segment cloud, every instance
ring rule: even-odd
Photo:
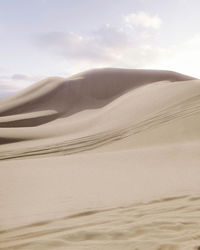
[[[189,38],[181,43],[177,45],[170,46],[167,48],[165,48],[165,51],[163,55],[163,60],[160,60],[160,67],[168,69],[173,70],[190,75],[195,77],[200,78],[199,64],[200,52],[200,34],[195,34],[195,35]]]
[[[30,82],[39,80],[40,79],[42,78],[39,76],[33,76],[22,74],[17,73],[10,76],[8,75],[0,75],[0,80],[9,81],[22,81],[20,82],[26,81],[30,81]]]
[[[99,67],[125,66],[132,67],[142,67],[147,65],[146,60],[148,62],[157,60],[157,49],[152,46],[150,42],[153,36],[156,36],[155,31],[161,24],[161,19],[156,16],[150,16],[143,12],[138,13],[131,13],[122,18],[121,24],[117,26],[113,26],[108,24],[95,30],[93,30],[85,34],[80,34],[72,32],[49,32],[40,34],[37,38],[37,45],[43,52],[45,51],[52,54],[61,60],[64,60],[68,66],[68,72],[73,73],[90,68]],[[155,56],[151,55],[154,50]]]
[[[104,48],[99,47],[95,40],[95,37],[85,36],[83,37],[77,34],[69,32],[64,33],[60,32],[50,32],[40,36],[40,39],[39,44],[41,47],[46,49],[61,57],[65,58],[68,60],[86,60],[92,57],[94,61],[105,61],[110,59],[110,55],[106,55],[103,50]]]
[[[119,28],[107,25],[86,35],[80,35],[75,33],[69,32],[51,32],[43,34],[39,37],[38,45],[43,48],[61,57],[71,61],[91,61],[97,63],[99,62],[104,63],[109,63],[115,59],[115,55],[122,47],[126,47],[131,42],[127,33],[123,30]]]
[[[159,30],[162,24],[162,19],[156,15],[150,15],[144,12],[137,12],[135,13],[129,13],[122,17],[120,24],[117,26],[113,26],[108,24],[95,30],[90,31],[84,34],[69,32],[50,32],[41,34],[37,40],[37,44],[41,49],[59,58],[60,60],[66,67],[69,75],[75,73],[92,68],[105,67],[146,68],[165,69],[172,70],[198,77],[200,77],[199,69],[200,47],[200,34],[197,34],[187,40],[182,41],[178,44],[173,45],[173,39],[170,44],[162,46],[154,42],[159,40]]]
[[[33,76],[29,76],[24,74],[14,74],[10,77],[12,80],[21,81],[32,81],[30,82],[34,81],[37,81],[40,77]]]
[[[0,99],[1,99],[14,94],[36,81],[40,80],[43,77],[35,76],[30,76],[23,74],[14,74],[10,76],[3,75],[5,76],[0,76]]]
[[[0,95],[0,99],[2,99],[9,96],[14,94],[22,89],[22,87],[17,86],[9,82],[5,81],[0,81],[0,91],[1,89]]]
[[[126,24],[130,27],[140,26],[146,28],[148,28],[159,29],[162,23],[162,21],[157,15],[153,16],[151,16],[147,14],[144,12],[140,12],[136,13],[131,13],[125,16],[124,15],[124,20]]]
[[[0,66],[0,72],[3,72],[7,70],[5,67]]]

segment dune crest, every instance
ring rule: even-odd
[[[61,114],[69,115],[74,112],[78,112],[84,109],[91,108],[95,108],[95,100],[102,100],[104,101],[102,105],[109,103],[112,99],[121,95],[125,92],[149,83],[167,80],[168,81],[180,81],[191,80],[195,78],[168,71],[154,70],[138,70],[116,69],[105,69],[103,70],[93,70],[84,72],[65,79],[64,78],[54,77],[45,79],[37,83],[15,95],[1,101],[0,116],[6,116],[27,113],[49,109],[57,110]],[[80,106],[79,103],[84,104],[84,106]],[[71,108],[75,108],[72,113]]]

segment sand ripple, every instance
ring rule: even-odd
[[[122,207],[100,210],[86,211],[82,213],[76,214],[52,221],[44,221],[18,228],[14,228],[1,232],[0,241],[0,249],[5,250],[17,249],[21,250],[30,249],[118,249],[129,249],[133,250],[146,249],[168,250],[179,249],[200,249],[200,196],[181,196],[179,197],[172,197],[159,200],[154,200],[147,203],[139,203],[126,207]]]
[[[66,141],[62,139],[60,142],[51,144],[50,142],[46,145],[39,145],[32,147],[25,148],[8,151],[2,151],[0,156],[0,160],[3,160],[19,158],[31,158],[40,156],[53,155],[68,155],[82,152],[90,150],[128,137],[145,131],[153,128],[154,129],[162,125],[171,121],[186,118],[196,114],[200,113],[200,98],[199,94],[194,96],[176,104],[164,109],[157,113],[151,115],[146,119],[142,121],[129,126],[119,129],[115,129],[102,132]]]

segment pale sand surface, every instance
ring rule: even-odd
[[[0,249],[115,249],[197,249],[200,245],[200,129],[200,81],[180,74],[166,71],[105,69],[85,72],[67,79],[61,78],[51,78],[42,81],[14,96],[0,101],[0,232]]]

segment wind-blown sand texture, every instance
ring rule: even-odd
[[[158,249],[162,250],[173,249],[200,249],[200,129],[200,80],[173,72],[157,70],[100,69],[84,72],[65,79],[57,77],[46,79],[13,96],[0,101],[0,249],[104,249]]]

